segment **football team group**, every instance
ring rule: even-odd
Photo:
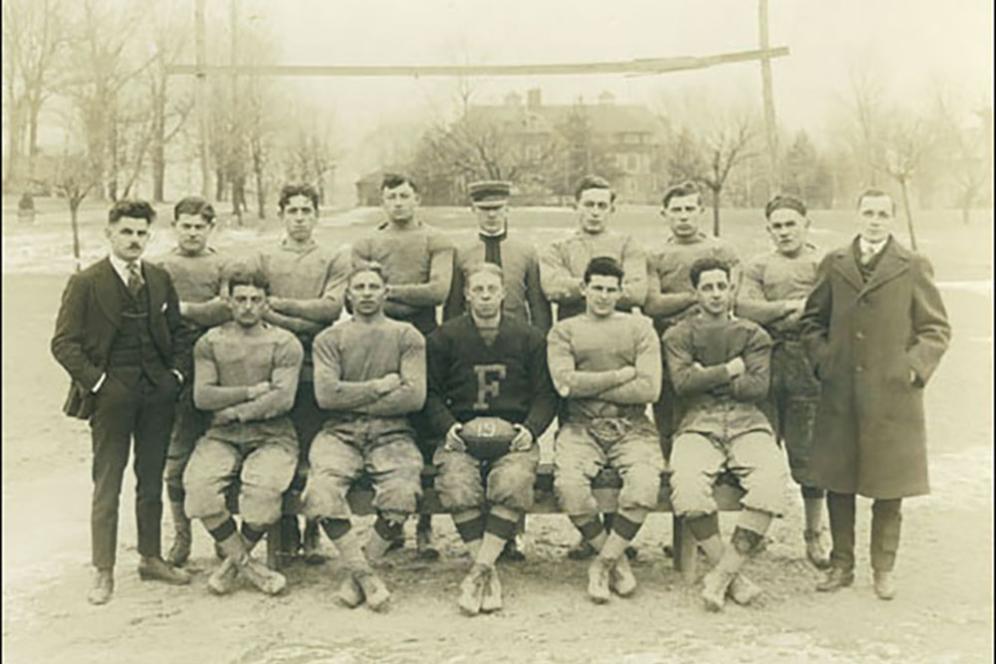
[[[893,569],[900,537],[901,499],[928,492],[922,391],[949,343],[950,327],[928,262],[891,236],[896,204],[886,192],[868,189],[857,200],[854,241],[824,255],[808,242],[809,220],[801,199],[779,195],[767,204],[757,232],[770,234],[773,251],[742,263],[733,246],[698,230],[705,209],[695,183],[673,185],[662,194],[660,242],[649,247],[611,228],[616,195],[605,179],[587,175],[576,187],[577,229],[539,251],[509,228],[510,183],[486,180],[467,187],[479,234],[461,247],[420,219],[418,185],[407,175],[388,174],[381,185],[384,223],[349,248],[323,246],[314,239],[320,197],[311,185],[284,185],[278,200],[284,238],[256,255],[222,257],[209,244],[215,212],[201,197],[185,197],[172,210],[177,246],[159,260],[142,260],[156,211],[143,200],[114,203],[106,227],[110,255],[71,277],[61,303],[51,350],[73,379],[64,412],[89,421],[93,447],[92,556],[95,574],[88,601],[105,604],[112,596],[119,498],[127,461],[134,456],[139,576],[174,584],[190,583],[191,518],[203,522],[222,561],[206,582],[212,593],[227,594],[243,579],[268,595],[282,592],[286,577],[252,557],[252,549],[280,521],[284,554],[319,563],[322,531],[337,551],[343,576],[337,599],[349,607],[387,608],[391,595],[375,569],[384,555],[403,544],[403,526],[421,505],[423,466],[435,466],[434,488],[473,561],[459,588],[458,606],[467,616],[501,609],[503,596],[495,561],[523,556],[516,543],[533,502],[541,437],[556,419],[552,480],[556,500],[582,537],[570,558],[590,558],[587,593],[596,604],[635,593],[631,543],[661,499],[661,475],[667,470],[670,502],[711,564],[700,593],[707,609],[751,601],[762,591],[742,571],[783,509],[787,467],[802,493],[805,555],[826,574],[816,590],[833,591],[854,583],[855,495],[872,498],[871,560],[877,597],[894,597]],[[713,486],[721,475],[734,475],[743,492],[730,540],[721,539]],[[359,538],[347,494],[361,477],[373,484],[376,518],[367,538]],[[605,468],[615,469],[622,482],[614,512],[601,515],[591,482]],[[172,549],[163,557],[159,547],[165,482],[175,528]],[[421,514],[416,530],[418,556],[433,558],[431,515]],[[283,495],[298,490],[305,528],[283,510]],[[824,542],[823,505],[828,510],[832,550]]]

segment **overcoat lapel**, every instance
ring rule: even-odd
[[[909,270],[909,257],[907,253],[896,246],[895,240],[890,239],[888,245],[884,248],[878,264],[864,288],[864,292],[869,292],[900,276]]]
[[[167,297],[165,281],[158,278],[160,274],[143,268],[143,275],[145,279],[150,317],[157,311],[161,304],[165,302]]]
[[[865,286],[864,281],[859,270],[850,249],[842,249],[834,252],[834,264],[837,270],[844,278],[849,283],[853,286],[856,291],[860,291]]]

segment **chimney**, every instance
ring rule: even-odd
[[[613,105],[615,100],[614,95],[608,91],[604,91],[599,95],[598,100],[599,104],[603,106]]]
[[[538,108],[541,104],[541,88],[532,88],[527,91],[527,107],[531,109]]]

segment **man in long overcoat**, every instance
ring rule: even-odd
[[[876,595],[889,600],[896,594],[891,575],[899,542],[902,498],[928,494],[926,441],[922,392],[947,348],[951,329],[927,259],[901,246],[891,232],[896,206],[889,194],[869,189],[858,198],[859,233],[849,245],[828,253],[820,265],[817,283],[807,300],[800,327],[811,361],[823,387],[816,419],[810,470],[816,485],[826,489],[832,539],[831,568],[816,590],[832,591],[853,583],[855,493],[874,499],[872,511],[871,556]]]

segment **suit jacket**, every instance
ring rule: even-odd
[[[863,279],[852,244],[828,253],[819,267],[817,283],[808,298],[800,326],[813,366],[823,385],[815,423],[809,469],[816,485],[836,492],[857,493],[870,498],[892,499],[928,493],[926,433],[923,405],[923,388],[937,367],[949,343],[951,328],[927,258],[912,252],[891,238],[878,259],[878,264],[868,281]]]
[[[68,372],[72,381],[63,411],[70,416],[88,420],[93,410],[94,395],[91,390],[106,371],[111,347],[121,323],[121,315],[125,302],[118,284],[120,280],[109,259],[105,258],[71,277],[63,294],[51,347],[54,357]],[[173,354],[173,338],[182,325],[178,297],[169,274],[164,269],[143,260],[142,265],[148,299],[149,323],[151,336],[165,367],[177,369]]]

